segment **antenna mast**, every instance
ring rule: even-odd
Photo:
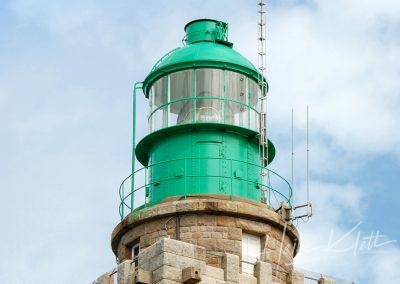
[[[294,210],[301,208],[306,208],[306,212],[305,214],[294,217],[294,220],[300,218],[307,217],[307,222],[311,216],[312,218],[312,203],[310,202],[309,189],[309,138],[309,107],[307,104],[307,125],[306,132],[307,130],[306,137],[306,144],[307,142],[306,149],[306,184],[307,198],[307,202],[306,204],[293,207],[293,211]],[[292,111],[292,121],[293,119],[293,109]],[[292,164],[293,162],[293,157],[292,159]],[[293,130],[293,125],[292,128]],[[293,156],[293,151],[292,154]]]
[[[264,165],[266,169],[269,163],[268,158],[268,149],[267,126],[267,115],[266,111],[267,107],[266,103],[267,83],[265,78],[266,72],[266,33],[265,12],[264,8],[265,4],[263,0],[258,3],[259,8],[258,13],[258,79],[258,83],[261,92],[260,97],[261,106],[260,115],[260,152],[262,164],[261,177],[262,182],[263,192],[265,192],[265,178],[268,174],[268,170],[265,172]]]

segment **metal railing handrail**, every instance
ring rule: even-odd
[[[163,182],[176,179],[178,177],[171,177],[151,182],[147,182],[147,172],[154,167],[173,162],[180,161],[195,160],[202,160],[206,159],[230,161],[230,163],[238,162],[259,168],[264,168],[258,164],[248,162],[235,159],[228,159],[221,157],[213,158],[215,157],[190,157],[188,158],[180,158],[162,161],[139,169],[125,178],[121,183],[119,187],[119,196],[120,198],[119,213],[122,220],[125,216],[125,209],[127,209],[131,212],[143,205],[145,208],[148,204],[146,188],[150,187],[157,183]],[[198,178],[205,177],[212,178],[237,179],[254,184],[260,188],[261,192],[266,192],[261,188],[266,188],[271,192],[278,194],[290,207],[292,202],[292,188],[289,182],[279,174],[272,170],[264,167],[269,173],[274,175],[281,180],[287,185],[287,189],[288,194],[286,195],[269,184],[263,184],[258,181],[250,180],[246,178],[237,178],[230,175],[184,175],[188,178]],[[143,171],[144,171],[145,176],[143,184],[137,186],[131,183],[131,188],[125,195],[125,186],[129,180]],[[135,207],[134,201],[133,195],[145,188],[144,199],[144,203]],[[130,198],[131,202],[127,202]],[[232,186],[231,188],[231,194],[232,192]]]
[[[166,59],[173,53],[182,47],[178,47],[176,48],[172,50],[171,50],[159,59],[153,66],[151,70],[151,72],[155,71],[162,62]]]

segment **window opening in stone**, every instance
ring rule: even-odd
[[[255,263],[259,260],[261,249],[261,241],[259,236],[251,235],[252,234],[243,233],[242,236],[242,273],[245,273],[250,275],[254,275],[254,269]]]
[[[137,243],[132,246],[132,259],[135,265],[135,268],[138,267],[138,258],[140,250],[140,248],[139,243]]]

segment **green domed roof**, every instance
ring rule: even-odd
[[[187,69],[196,68],[215,68],[231,70],[237,72],[242,73],[252,78],[256,81],[258,80],[258,71],[251,62],[239,53],[232,49],[233,44],[227,41],[227,24],[213,20],[204,19],[191,22],[186,25],[185,30],[187,34],[185,39],[189,44],[186,46],[174,49],[161,58],[154,66],[150,73],[144,81],[143,89],[147,97],[149,89],[154,82],[167,74]]]

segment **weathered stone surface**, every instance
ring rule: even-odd
[[[227,253],[223,256],[222,267],[224,270],[224,278],[227,282],[238,283],[239,281],[239,256]]]
[[[198,210],[198,206],[199,204],[195,201],[177,201],[176,203],[175,201],[176,207],[176,211],[179,212],[189,212],[196,211]]]
[[[114,284],[114,280],[110,273],[106,273],[97,278],[96,283],[99,284]]]
[[[229,227],[236,227],[236,218],[229,216],[217,216],[217,224],[218,226]]]
[[[222,262],[220,258],[216,256],[208,256],[207,254],[206,259],[206,264],[218,268],[220,267]]]
[[[260,261],[256,263],[255,268],[254,276],[257,278],[257,284],[268,284],[272,283],[272,267],[270,263],[262,262],[261,263]]]
[[[214,215],[199,215],[198,217],[197,224],[200,226],[215,226],[216,224],[216,216]]]
[[[153,271],[159,268],[164,265],[176,267],[180,269],[187,268],[185,267],[192,266],[198,267],[201,269],[205,269],[205,260],[199,260],[192,258],[174,254],[168,252],[164,252],[151,258],[145,263],[141,263],[139,258],[139,267],[143,267],[144,269]]]
[[[250,216],[260,213],[257,211],[260,211],[260,207],[253,204],[241,202],[237,202],[237,212],[239,212],[244,215],[248,215]]]
[[[220,250],[227,252],[231,252],[236,254],[237,255],[241,250],[241,245],[239,248],[235,246],[235,241],[231,240],[221,239],[217,239],[216,241],[216,245],[219,249]]]
[[[206,238],[202,238],[197,240],[197,244],[200,246],[207,248],[207,250],[217,250],[216,241],[215,239]]]
[[[139,255],[139,265],[147,260],[160,255],[163,253],[168,253],[195,259],[198,260],[204,261],[206,253],[205,249],[191,244],[171,239],[165,238],[147,248],[141,251]]]
[[[226,282],[221,280],[217,280],[210,276],[208,276],[204,275],[202,278],[201,284],[218,284],[216,283],[223,284],[221,283],[225,284]],[[222,282],[217,282],[217,281],[221,281]]]
[[[336,281],[335,280],[323,277],[319,279],[318,284],[336,284]]]
[[[230,227],[227,233],[227,238],[231,240],[236,240],[241,241],[242,239],[242,230],[238,228],[232,227],[231,229]]]
[[[200,269],[196,267],[188,267],[182,270],[182,282],[188,284],[192,284],[200,282],[202,280],[202,276],[201,269]]]
[[[181,282],[177,282],[172,280],[164,279],[158,282],[155,283],[157,284],[182,284]]]
[[[293,226],[287,225],[282,244],[282,233],[285,225],[279,215],[262,203],[252,202],[237,199],[229,200],[207,198],[201,199],[192,197],[186,200],[174,200],[150,207],[136,213],[133,218],[126,218],[114,229],[112,245],[120,260],[125,260],[131,258],[131,245],[140,241],[139,267],[143,269],[151,268],[156,270],[166,263],[171,266],[180,269],[184,269],[189,266],[176,260],[181,258],[188,262],[195,260],[202,262],[203,268],[207,264],[220,268],[224,266],[222,257],[213,253],[229,253],[241,258],[241,241],[243,232],[260,236],[262,253],[261,259],[278,265],[279,270],[291,271],[295,245],[294,242],[298,242],[298,233]],[[286,282],[286,274],[273,272],[275,281]],[[192,248],[198,246],[202,247],[200,255],[194,256]],[[225,283],[238,283],[239,276],[235,280],[217,279]],[[172,243],[165,244],[165,240],[176,242],[176,246]],[[240,272],[240,263],[238,263],[236,273]],[[204,278],[201,283],[205,281],[212,281]],[[174,240],[177,236],[181,242]],[[152,267],[144,262],[152,263]],[[210,277],[205,272],[204,277]],[[163,242],[163,249],[159,246]],[[177,265],[172,263],[177,261]]]
[[[128,260],[124,261],[118,265],[118,271],[117,280],[118,284],[131,284],[133,279],[133,274],[135,270],[134,264],[132,260]]]
[[[268,229],[263,226],[265,225],[259,222],[258,222],[245,219],[239,219],[239,217],[236,221],[236,226],[237,228],[241,228],[242,230],[251,232],[256,233],[261,235],[267,233],[268,231]]]
[[[152,274],[151,272],[143,270],[144,269],[139,268],[134,272],[133,276],[133,283],[136,284],[149,284],[153,283]],[[128,282],[128,284],[132,283],[132,282]],[[118,284],[120,284],[119,281]]]
[[[163,265],[157,269],[153,271],[153,280],[154,282],[158,282],[164,279],[178,282],[182,282],[181,275],[181,269],[179,268],[168,265]]]
[[[157,206],[151,206],[153,207],[148,207],[141,211],[140,215],[137,216],[140,218],[137,218],[138,221],[141,220],[153,217],[153,216],[157,215],[158,210]],[[133,221],[132,219],[131,222]]]
[[[230,201],[231,202],[219,202],[217,207],[218,209],[218,211],[225,212],[235,213],[238,212],[238,204],[239,203]]]
[[[177,210],[177,206],[176,203],[163,203],[158,206],[157,205],[158,212],[157,210],[157,215],[171,214],[169,213],[174,212],[178,211]]]
[[[303,284],[304,282],[304,273],[295,270],[291,270],[287,275],[287,280],[286,278],[287,284]]]
[[[210,266],[207,266],[206,269],[204,276],[209,276],[217,280],[224,280],[224,271],[223,269]]]
[[[144,233],[149,234],[155,232],[162,231],[160,230],[165,230],[165,227],[169,219],[165,218],[161,218],[157,221],[159,222],[149,222],[145,223],[144,228]],[[172,221],[173,219],[169,220]]]
[[[180,217],[180,226],[183,227],[189,227],[197,225],[197,215],[185,215]]]
[[[153,243],[154,245],[154,240],[152,239],[150,235],[145,234],[141,236],[140,241],[140,248],[143,249],[144,249],[152,245]]]
[[[257,284],[257,279],[255,277],[245,274],[240,274],[239,277],[239,283],[242,284]]]
[[[125,244],[131,244],[142,236],[144,231],[144,224],[143,224],[136,226],[135,230],[131,230],[127,231],[121,239],[121,242]]]
[[[118,248],[118,253],[119,259],[121,262],[127,260],[131,258],[131,252],[129,248],[127,247],[122,243],[121,242]]]
[[[217,284],[268,284],[276,283],[303,284],[304,277],[301,272],[280,268],[272,270],[272,264],[260,261],[255,264],[254,272],[254,276],[241,273],[240,262],[239,256],[235,254],[212,251],[206,252],[204,248],[184,242],[170,239],[163,239],[142,250],[139,254],[139,266],[137,271],[133,273],[134,269],[134,263],[129,260],[120,264],[118,268],[118,284],[141,283],[178,284],[188,283]],[[113,280],[110,274],[105,274],[97,280],[102,284],[113,284]],[[286,257],[291,257],[283,254],[279,255],[277,251],[271,253],[272,261],[282,261]],[[319,284],[333,284],[332,280],[321,278]],[[211,259],[215,260],[214,264],[218,264],[221,267],[215,267],[205,264]],[[241,241],[229,240],[233,242],[241,249]],[[209,229],[209,225],[204,227]]]

